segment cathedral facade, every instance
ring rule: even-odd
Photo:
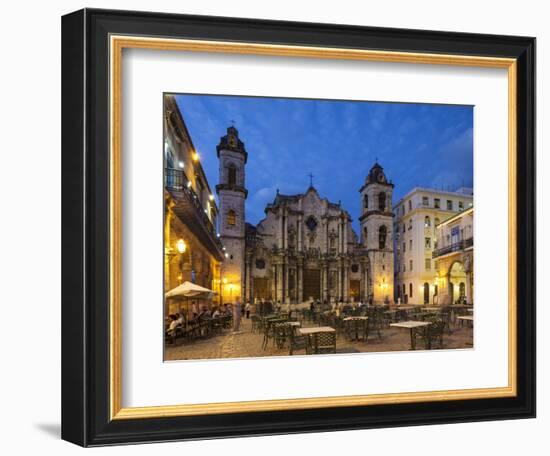
[[[298,304],[316,299],[328,302],[370,300],[380,303],[393,298],[393,281],[392,198],[393,184],[387,180],[382,168],[378,163],[373,166],[359,190],[361,202],[361,214],[357,214],[362,229],[358,236],[352,227],[352,217],[341,205],[322,197],[312,183],[303,194],[285,195],[277,192],[272,203],[265,207],[265,218],[255,225],[246,222],[245,203],[247,192],[245,180],[248,155],[236,129],[230,126],[217,147],[219,162],[219,183],[216,188],[219,197],[220,215],[218,231],[225,249],[225,259],[222,265],[223,297],[226,301],[237,296],[252,303],[262,298],[283,304]]]

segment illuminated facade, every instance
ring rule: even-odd
[[[350,215],[341,205],[322,198],[312,184],[304,193],[291,195],[276,194],[272,203],[265,207],[266,217],[255,226],[246,222],[245,203],[247,197],[245,165],[249,156],[235,126],[229,127],[217,147],[219,162],[219,183],[216,187],[220,203],[220,217],[219,230],[226,257],[222,265],[223,291],[225,300],[240,296],[247,301],[254,302],[262,298],[285,304],[298,304],[314,299],[333,302],[342,300],[346,302],[371,299],[380,304],[393,296],[393,256],[391,203],[393,184],[388,182],[380,165],[375,164],[360,190],[362,202],[372,193],[373,201],[383,193],[383,208],[363,209],[360,220],[364,235],[370,230],[372,238],[360,240],[352,228]]]
[[[431,304],[441,302],[441,285],[437,283],[438,259],[434,253],[441,247],[441,239],[437,232],[438,226],[451,217],[470,209],[473,204],[473,192],[471,188],[461,188],[454,192],[444,191],[418,187],[413,189],[394,206],[395,220],[394,218],[395,286],[394,298],[410,304]]]
[[[200,162],[200,158],[193,144],[179,109],[173,96],[167,95],[164,99],[164,198],[165,202],[164,227],[164,288],[167,292],[185,281],[189,281],[216,291],[221,292],[220,268],[224,257],[223,247],[216,234],[218,211],[214,197]],[[166,314],[175,312],[179,304],[170,300],[165,309]]]
[[[453,304],[458,302],[473,304],[474,274],[474,240],[473,236],[474,216],[474,207],[449,218],[436,226],[438,243],[438,248],[432,253],[437,265],[436,272],[436,280],[438,284],[439,293],[438,300],[439,304]]]

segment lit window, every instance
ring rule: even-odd
[[[236,223],[236,215],[235,211],[231,210],[229,210],[227,214],[227,224],[231,226],[234,226]]]
[[[431,220],[429,216],[425,216],[425,218],[424,223],[426,228],[429,228],[431,225]]]

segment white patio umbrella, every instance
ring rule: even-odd
[[[172,298],[183,297],[187,298],[192,297],[200,297],[209,298],[216,294],[213,290],[203,287],[188,281],[187,281],[167,292],[165,295],[166,298]]]
[[[212,290],[198,285],[188,281],[187,281],[165,293],[165,298],[175,298],[186,299],[187,309],[188,314],[188,299],[191,298],[205,299],[209,299],[217,293]]]

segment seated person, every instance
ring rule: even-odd
[[[184,325],[184,317],[183,313],[181,314],[178,313],[176,314],[178,325],[183,327]]]
[[[169,315],[171,321],[169,326],[166,332],[168,336],[174,337],[176,333],[176,329],[178,325],[178,321],[176,315],[171,314],[170,317]]]

